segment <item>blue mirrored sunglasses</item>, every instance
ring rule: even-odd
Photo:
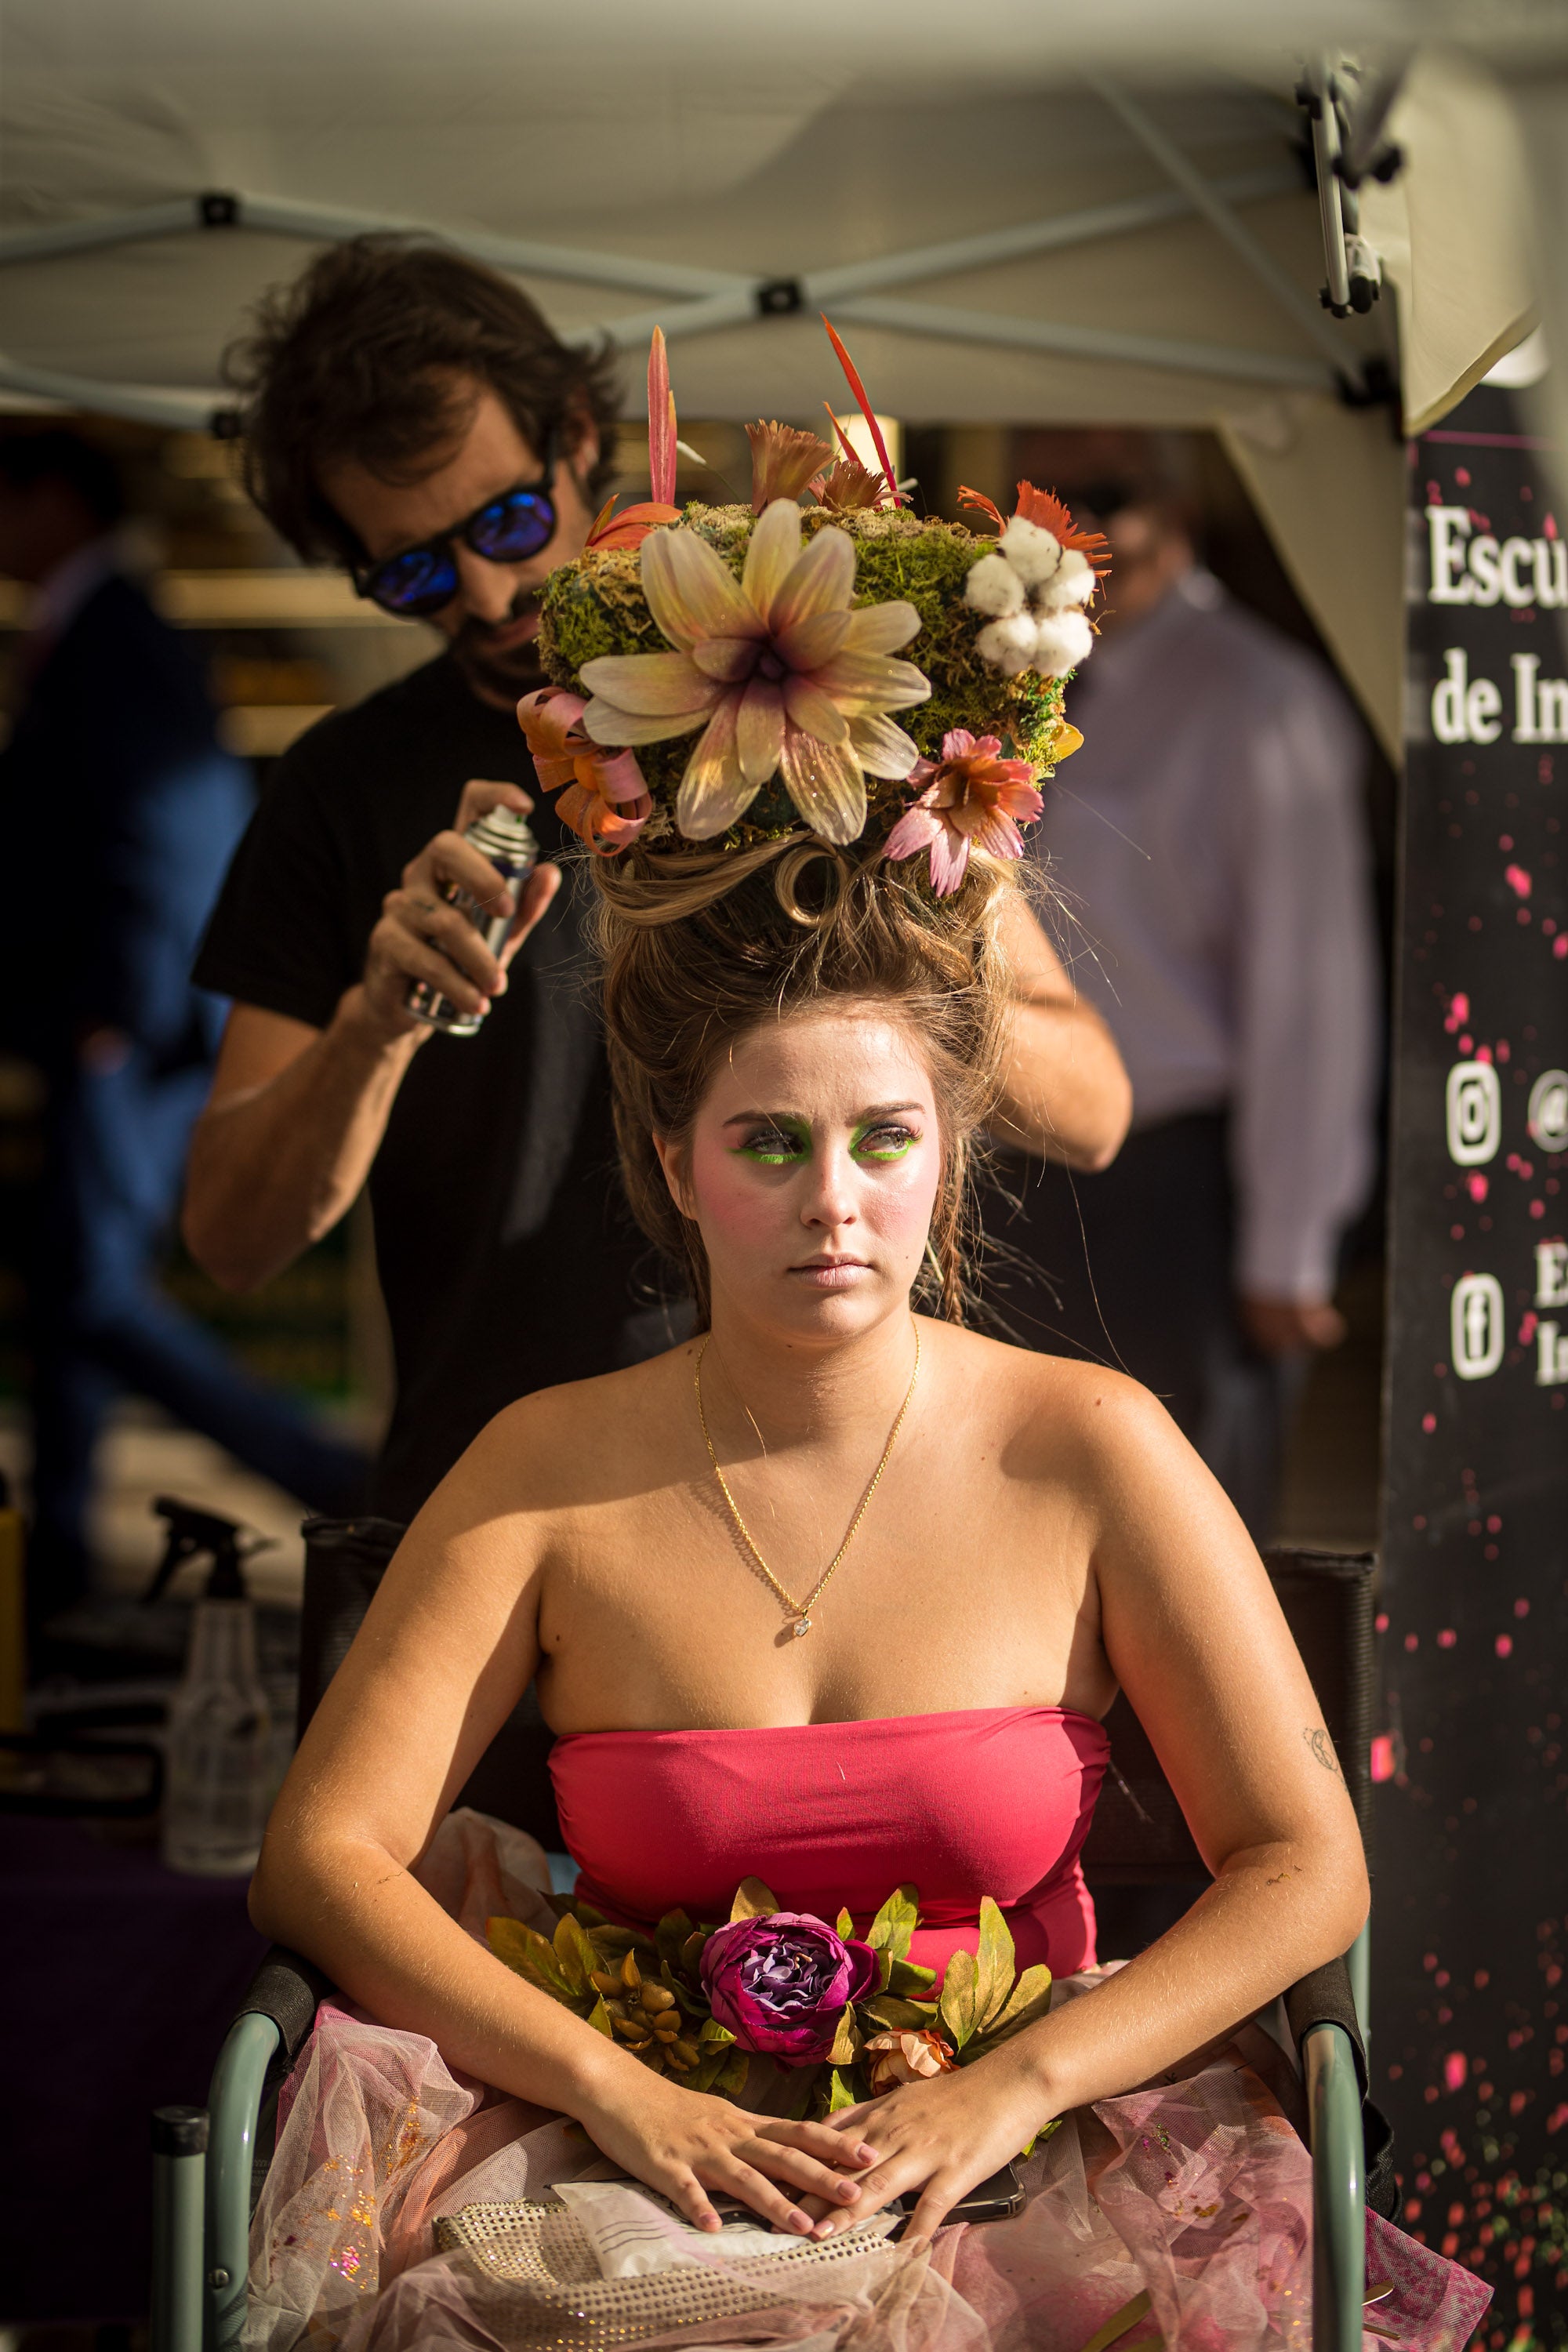
[[[453,543],[459,540],[480,557],[499,564],[525,562],[547,546],[556,529],[557,514],[552,494],[555,451],[553,436],[546,449],[546,471],[539,481],[516,487],[484,504],[451,529],[378,562],[353,567],[352,575],[356,593],[397,616],[425,616],[440,610],[458,593],[459,580]]]

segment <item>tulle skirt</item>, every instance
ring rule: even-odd
[[[499,2095],[447,2066],[433,2042],[328,2002],[280,2099],[278,2147],[253,2225],[247,2342],[257,2352],[286,2352],[302,2338],[347,2352],[413,2352],[413,2347],[532,2347],[784,2346],[816,2352],[1147,2352],[1157,2344],[1201,2352],[1310,2352],[1311,2180],[1295,2079],[1280,2050],[1258,2026],[1246,2027],[1184,2074],[1073,2114],[1022,2168],[1026,2203],[1015,2219],[942,2230],[927,2250],[890,2245],[869,2226],[824,2249],[737,2257],[726,2239],[682,2238],[675,2267],[609,2280],[553,2187],[611,2170],[566,2119]],[[1479,2281],[1369,2212],[1367,2346],[1461,2352],[1485,2311],[1489,2292]],[[419,1875],[470,1933],[500,1911],[549,1928],[543,1854],[522,1834],[468,1811],[444,1823]],[[1090,1996],[1105,1969],[1059,1983],[1057,2000]],[[746,2103],[766,2105],[771,2069],[752,2067],[762,2079]]]

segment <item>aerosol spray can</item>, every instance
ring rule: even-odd
[[[503,804],[482,816],[468,828],[464,836],[496,869],[500,881],[518,898],[521,886],[538,863],[540,852],[537,840],[524,818]],[[478,1034],[483,1015],[465,1012],[428,982],[414,982],[405,999],[406,1009],[421,1020],[454,1037]],[[486,907],[467,889],[452,884],[444,896],[462,912],[491,953],[499,958],[514,918]]]

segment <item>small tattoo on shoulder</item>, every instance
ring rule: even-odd
[[[1342,1777],[1333,1747],[1326,1728],[1308,1727],[1304,1729],[1303,1737],[1317,1762],[1326,1770],[1339,1777]]]

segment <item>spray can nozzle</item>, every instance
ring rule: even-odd
[[[153,1512],[166,1522],[165,1548],[156,1572],[142,1600],[150,1605],[162,1596],[178,1570],[189,1560],[209,1557],[214,1564],[203,1596],[209,1600],[242,1600],[247,1597],[243,1562],[259,1552],[275,1547],[277,1540],[225,1517],[166,1496],[154,1499]]]

